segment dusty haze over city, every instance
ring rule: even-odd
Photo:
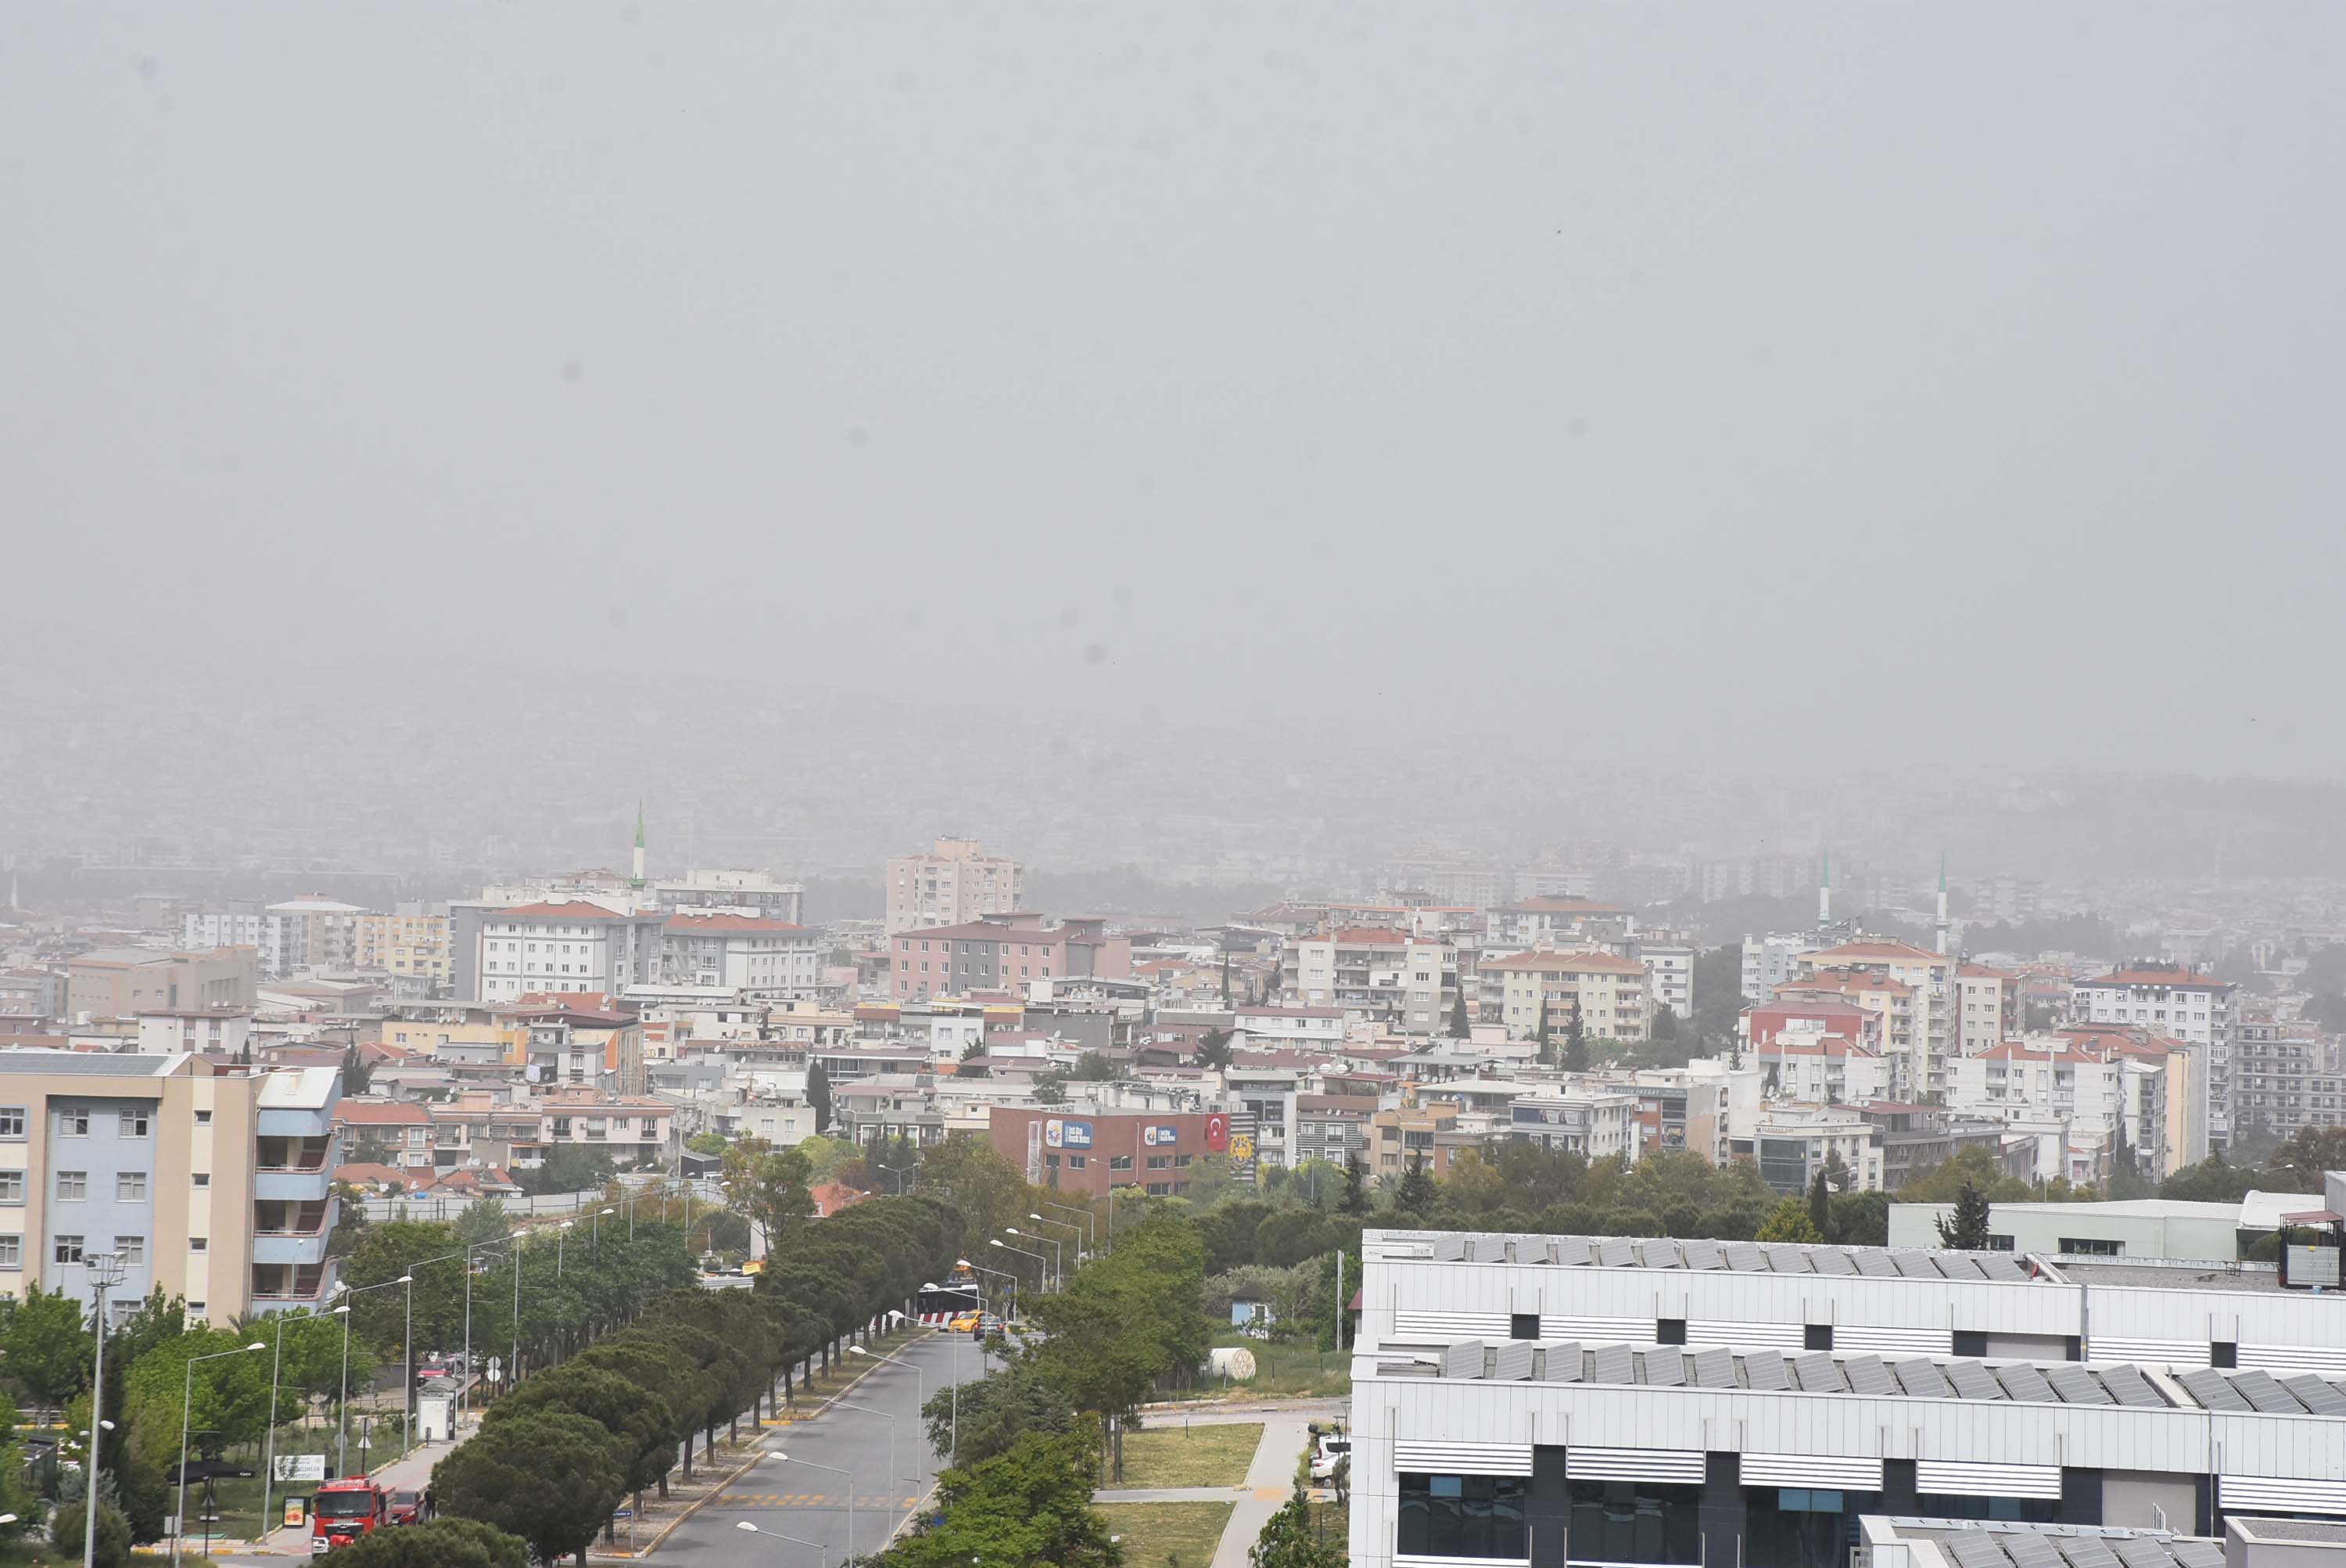
[[[1,16],[1,462],[12,583],[0,850],[28,870],[66,860],[475,871],[621,854],[638,796],[650,800],[659,851],[852,875],[937,831],[978,831],[1034,864],[1302,884],[1424,840],[1506,856],[1573,842],[1714,855],[1845,844],[1918,875],[1943,848],[1966,870],[2116,878],[2333,876],[2344,743],[2335,722],[2341,262],[2338,7],[1590,7],[793,8],[635,4],[13,7]]]

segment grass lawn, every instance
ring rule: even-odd
[[[1095,1504],[1096,1511],[1106,1518],[1110,1532],[1121,1535],[1127,1562],[1133,1568],[1162,1568],[1170,1561],[1178,1561],[1181,1568],[1207,1568],[1233,1509],[1232,1503],[1210,1502],[1128,1502]]]
[[[1120,1490],[1241,1485],[1263,1432],[1261,1423],[1202,1424],[1184,1431],[1175,1417],[1169,1423],[1127,1434],[1124,1439],[1124,1478],[1112,1485]]]
[[[1172,1399],[1212,1402],[1270,1397],[1343,1397],[1351,1395],[1350,1354],[1319,1350],[1312,1342],[1275,1342],[1252,1339],[1231,1331],[1217,1335],[1214,1343],[1218,1346],[1243,1346],[1251,1351],[1258,1366],[1255,1380],[1242,1383],[1209,1379]]]

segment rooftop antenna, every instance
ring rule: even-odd
[[[632,852],[632,885],[639,890],[646,884],[646,834],[643,799],[639,797],[638,819]]]

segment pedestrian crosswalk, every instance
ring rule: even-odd
[[[780,1508],[801,1507],[845,1509],[847,1499],[828,1494],[801,1494],[724,1492],[714,1500],[719,1507],[745,1508]],[[853,1500],[855,1507],[893,1510],[911,1509],[920,1501],[913,1495],[894,1496],[858,1494]]]

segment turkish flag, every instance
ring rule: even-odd
[[[1205,1136],[1205,1145],[1209,1152],[1220,1152],[1226,1150],[1228,1145],[1228,1128],[1226,1116],[1221,1114],[1209,1114],[1207,1118]]]

